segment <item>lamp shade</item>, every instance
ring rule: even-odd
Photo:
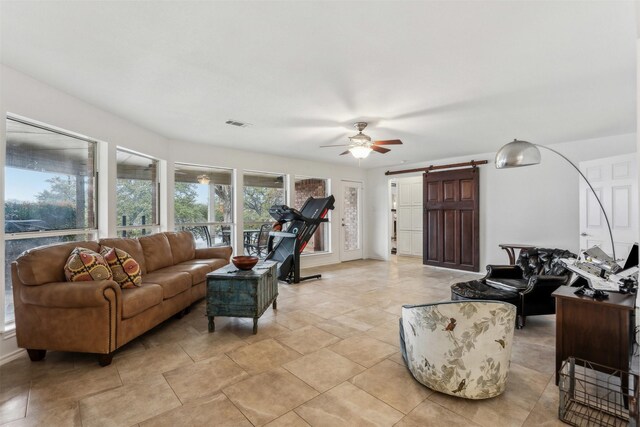
[[[365,146],[356,146],[349,149],[349,150],[353,156],[357,159],[363,159],[367,157],[371,152],[372,151],[371,147]]]
[[[536,145],[526,141],[514,139],[515,140],[505,145],[496,153],[495,162],[495,166],[499,169],[526,166],[539,164],[541,160],[540,152]]]

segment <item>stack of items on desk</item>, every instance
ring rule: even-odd
[[[638,244],[636,243],[632,248],[623,267],[620,266],[614,259],[609,256],[597,246],[591,248],[580,253],[579,259],[562,259],[561,261],[565,266],[576,275],[585,279],[588,283],[591,289],[602,291],[610,291],[626,293],[636,293],[638,285]]]

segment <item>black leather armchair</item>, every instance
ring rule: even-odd
[[[555,302],[551,294],[560,286],[565,285],[569,282],[570,272],[559,262],[559,258],[573,258],[577,256],[570,251],[559,249],[534,248],[521,251],[515,265],[487,265],[487,274],[484,280],[486,285],[506,290],[518,292],[520,300],[518,310],[518,327],[524,326],[526,317],[532,315],[555,314]]]

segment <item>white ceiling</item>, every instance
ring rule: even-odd
[[[405,144],[384,155],[374,153],[360,166],[373,167],[492,151],[515,137],[543,144],[636,132],[636,14],[633,1],[561,1],[325,2],[199,2],[195,1],[145,2],[2,1],[2,63],[169,138],[308,159],[355,164],[352,156],[337,156],[343,149],[317,146],[346,142],[353,122],[362,119],[372,122],[365,132],[375,139],[401,138]],[[230,118],[254,124],[246,129],[223,123]]]

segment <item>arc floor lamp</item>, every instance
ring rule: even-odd
[[[556,154],[569,163],[580,175],[584,180],[590,189],[599,205],[606,221],[612,248],[613,259],[616,259],[615,249],[611,226],[607,214],[601,201],[590,182],[577,166],[565,156],[559,152],[546,146],[536,144],[525,141],[515,139],[505,145],[496,153],[495,164],[496,168],[499,169],[528,166],[541,163],[541,157],[539,148],[543,148]]]

